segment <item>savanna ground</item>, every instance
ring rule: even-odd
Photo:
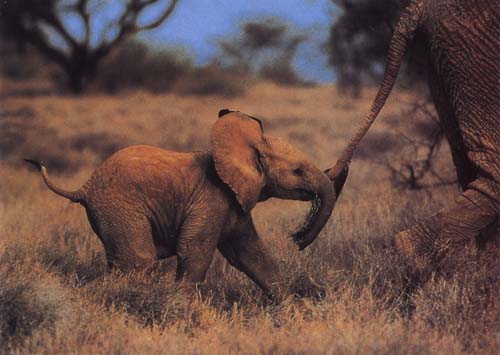
[[[189,300],[174,287],[175,260],[168,260],[153,275],[108,273],[102,245],[89,227],[83,208],[53,194],[45,187],[38,173],[19,162],[22,157],[42,157],[56,183],[68,188],[78,188],[102,160],[121,147],[141,142],[177,150],[209,149],[209,130],[220,108],[238,109],[263,119],[266,132],[287,138],[325,168],[332,166],[357,123],[361,120],[375,92],[367,90],[359,101],[339,97],[332,86],[284,88],[262,82],[249,88],[245,94],[235,98],[151,93],[136,91],[113,96],[92,94],[79,98],[44,94],[25,96],[21,93],[1,99],[0,248],[0,352],[9,353],[275,353],[387,353],[493,354],[500,347],[500,262],[494,253],[478,253],[470,246],[459,261],[460,272],[447,276],[431,275],[424,280],[416,277],[392,248],[391,237],[421,217],[431,214],[459,193],[456,185],[429,180],[426,189],[409,190],[394,186],[383,160],[399,154],[408,142],[399,137],[418,135],[423,118],[408,114],[408,105],[414,101],[413,95],[401,91],[394,93],[351,166],[350,175],[330,222],[313,245],[303,252],[298,252],[286,234],[299,226],[308,208],[304,203],[272,200],[258,205],[254,212],[257,228],[279,263],[290,294],[280,305],[272,305],[249,279],[230,266],[217,254],[196,299]],[[455,179],[446,144],[440,148],[436,164],[444,181]]]

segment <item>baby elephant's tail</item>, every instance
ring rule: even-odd
[[[57,194],[70,200],[73,202],[83,202],[83,195],[80,190],[74,191],[68,191],[58,187],[51,182],[48,175],[46,167],[42,163],[35,160],[29,159],[25,159],[23,160],[33,165],[40,171],[44,181],[50,190],[51,190]]]

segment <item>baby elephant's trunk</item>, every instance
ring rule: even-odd
[[[298,246],[301,251],[314,241],[328,220],[333,210],[336,198],[334,189],[330,181],[324,173],[321,178],[319,188],[314,200],[313,199],[311,209],[307,219],[301,229],[293,234],[292,237],[294,241]]]
[[[331,169],[325,171],[323,175],[318,193],[313,201],[309,216],[302,228],[297,232],[292,235],[294,242],[299,246],[299,250],[303,250],[314,241],[332,214],[335,204],[342,190],[348,175],[348,165],[345,165],[341,172],[339,172],[334,175]]]

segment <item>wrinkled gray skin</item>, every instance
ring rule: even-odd
[[[356,147],[373,122],[383,106],[394,84],[404,53],[417,31],[424,33],[428,51],[430,75],[430,89],[443,128],[449,143],[459,182],[463,192],[445,208],[429,218],[396,236],[396,245],[400,252],[411,260],[422,270],[437,266],[439,261],[452,259],[442,257],[453,255],[452,251],[477,238],[498,236],[498,225],[500,204],[500,0],[416,0],[411,3],[403,13],[395,30],[390,46],[384,78],[379,91],[363,125],[357,131],[333,170],[338,170],[349,161]]]
[[[109,266],[123,270],[152,267],[159,259],[177,255],[177,279],[195,283],[202,282],[216,249],[222,253],[229,263],[248,275],[271,297],[278,299],[282,298],[283,289],[277,268],[256,231],[250,212],[257,202],[272,197],[297,200],[314,201],[311,217],[296,242],[300,246],[302,237],[313,240],[331,215],[336,198],[332,181],[302,153],[281,139],[264,135],[260,121],[243,113],[224,110],[212,129],[212,152],[179,153],[148,146],[134,146],[118,151],[98,167],[87,182],[77,191],[66,191],[56,186],[49,180],[45,167],[34,161],[28,161],[38,166],[48,187],[58,194],[81,204],[85,207],[91,226],[104,245]]]

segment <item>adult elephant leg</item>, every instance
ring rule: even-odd
[[[492,196],[473,186],[483,186],[488,183],[487,179],[481,177],[472,183],[470,188],[456,198],[450,206],[440,211],[433,216],[419,223],[410,229],[399,233],[396,237],[396,248],[421,271],[425,271],[432,267],[437,267],[444,258],[449,266],[453,260],[452,255],[456,251],[471,243],[471,241],[480,236],[481,232],[487,229],[498,220],[500,208],[498,196]]]
[[[218,245],[219,250],[231,265],[235,267],[244,273],[249,277],[271,298],[276,301],[282,300],[284,295],[284,289],[279,274],[277,265],[268,254],[262,241],[256,231],[252,220],[250,219],[245,226],[242,227],[240,235],[230,236]]]
[[[466,190],[468,185],[477,177],[477,170],[467,157],[467,152],[459,126],[457,118],[455,116],[453,108],[449,101],[448,96],[441,83],[439,75],[435,72],[431,63],[429,65],[429,86],[432,98],[437,112],[439,116],[440,124],[448,141],[459,184],[462,190]]]
[[[460,186],[464,191],[451,205],[429,218],[422,221],[410,229],[399,233],[396,237],[396,245],[400,252],[413,262],[418,269],[425,270],[436,266],[442,261],[447,260],[442,264],[453,267],[453,261],[461,258],[453,258],[453,253],[467,245],[472,246],[474,241],[479,242],[486,239],[491,239],[493,234],[498,234],[498,229],[494,229],[498,223],[500,207],[500,172],[498,168],[500,161],[497,150],[498,140],[487,130],[495,125],[489,125],[487,118],[496,116],[488,112],[477,115],[470,113],[457,117],[448,97],[443,89],[438,76],[431,72],[430,88],[441,122],[449,143]],[[467,135],[464,127],[460,128],[460,122],[475,123],[473,122],[484,120],[484,127],[477,127],[475,131]]]

